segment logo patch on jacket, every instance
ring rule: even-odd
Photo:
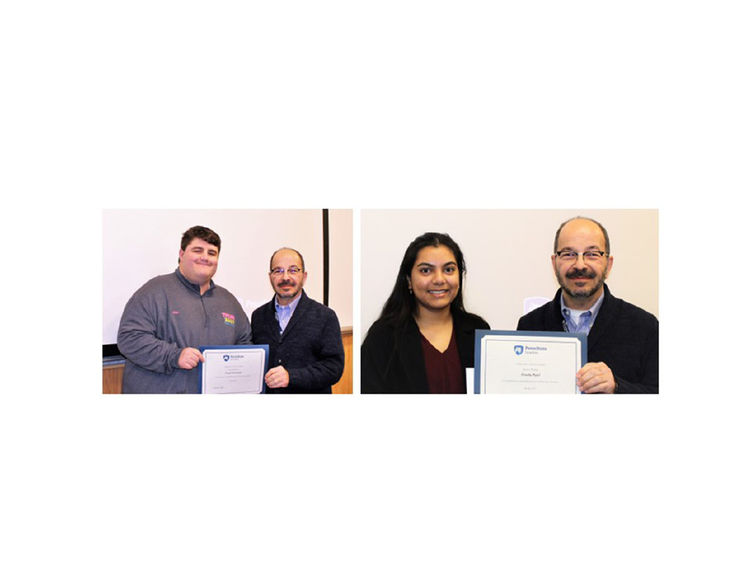
[[[223,320],[224,318],[224,323],[227,325],[234,326],[235,322],[235,316],[231,314],[222,312]]]

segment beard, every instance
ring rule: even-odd
[[[606,277],[604,272],[599,276],[589,268],[581,269],[572,268],[563,276],[556,270],[556,275],[558,282],[564,293],[571,297],[576,299],[593,297],[603,286]],[[595,280],[594,285],[590,288],[578,288],[572,284],[575,279],[586,279]]]
[[[296,297],[300,292],[302,288],[301,286],[294,283],[281,283],[276,286],[276,293],[279,298],[288,299],[292,299]],[[282,290],[287,288],[291,288],[293,290],[292,293],[287,294],[283,294]]]

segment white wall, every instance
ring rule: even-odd
[[[294,210],[140,210],[120,209],[102,211],[103,235],[103,344],[114,344],[122,310],[133,292],[154,276],[170,272],[176,268],[182,233],[191,226],[202,225],[213,229],[220,235],[222,242],[218,269],[213,281],[234,293],[249,315],[257,307],[271,299],[273,293],[268,278],[269,258],[278,247],[289,246],[298,249],[304,256],[308,273],[305,289],[309,296],[319,301],[323,299],[322,213],[320,209]],[[348,274],[337,277],[330,290],[330,303],[340,316],[341,325],[351,324],[351,257]],[[351,210],[335,213],[337,218],[330,230],[336,242],[337,256],[345,255],[347,243],[351,250]],[[350,229],[346,230],[347,212],[350,218]]]
[[[362,210],[361,215],[362,338],[377,317],[393,286],[402,257],[409,243],[426,231],[448,232],[464,252],[467,268],[464,289],[464,308],[485,318],[494,329],[515,329],[518,318],[524,313],[524,298],[537,296],[551,299],[558,287],[550,261],[555,232],[563,221],[577,215],[589,216],[601,222],[609,233],[614,264],[607,283],[615,295],[635,304],[654,314],[658,315],[658,210],[600,210]]]

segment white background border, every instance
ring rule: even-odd
[[[2,419],[4,550],[17,562],[67,558],[115,561],[355,560],[588,561],[740,560],[748,557],[743,512],[749,501],[747,448],[748,408],[747,346],[746,207],[736,199],[749,184],[748,15],[740,2],[522,3],[349,2],[197,3],[148,1],[114,4],[27,2],[3,10],[1,38],[3,184],[7,290],[2,336],[6,352],[0,413]],[[658,208],[660,213],[661,396],[651,397],[129,397],[100,395],[101,213],[102,208],[323,208],[474,208],[481,193],[491,208]]]

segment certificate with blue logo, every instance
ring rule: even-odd
[[[201,365],[201,393],[262,393],[264,388],[264,376],[267,370],[269,345],[242,345],[240,346],[204,347],[200,349],[204,357],[204,361]]]
[[[586,335],[577,333],[485,330],[476,330],[475,335],[475,393],[552,394],[577,394],[576,373],[586,362]]]

